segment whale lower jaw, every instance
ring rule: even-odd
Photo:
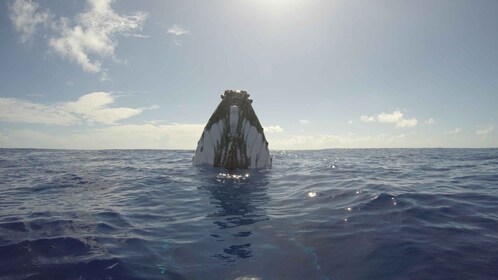
[[[249,100],[246,98],[241,101],[237,100],[235,104],[229,102],[230,100],[223,100],[213,114],[205,128],[199,141],[193,161],[193,165],[208,165],[230,169],[267,168],[271,167],[271,157],[268,148],[268,143],[265,138],[263,130],[253,110]]]

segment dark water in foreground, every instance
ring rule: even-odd
[[[248,177],[230,178],[219,174],[223,170],[191,167],[192,151],[111,150],[107,151],[73,151],[0,149],[0,279],[246,279],[250,276],[265,279],[498,279],[498,149],[385,149],[276,152],[272,170],[250,171]]]

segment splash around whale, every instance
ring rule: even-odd
[[[221,97],[222,100],[210,118],[199,140],[193,160],[193,165],[207,165],[225,168],[229,170],[239,169],[270,168],[272,163],[272,159],[269,152],[268,143],[265,137],[263,129],[252,107],[252,100],[248,98],[250,95],[245,91],[226,90]]]

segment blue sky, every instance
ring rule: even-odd
[[[316,1],[292,0],[214,1],[114,1],[17,0],[0,2],[0,147],[68,148],[85,149],[120,148],[168,149],[194,149],[204,126],[220,100],[220,94],[226,89],[241,89],[249,92],[254,101],[253,106],[263,126],[271,149],[307,149],[385,147],[498,147],[498,31],[498,1]]]

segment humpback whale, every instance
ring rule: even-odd
[[[222,100],[210,118],[204,129],[197,146],[193,161],[193,165],[207,165],[225,168],[229,170],[238,169],[270,168],[272,161],[263,129],[252,107],[252,100],[248,98],[250,95],[245,91],[226,90],[221,96]]]

